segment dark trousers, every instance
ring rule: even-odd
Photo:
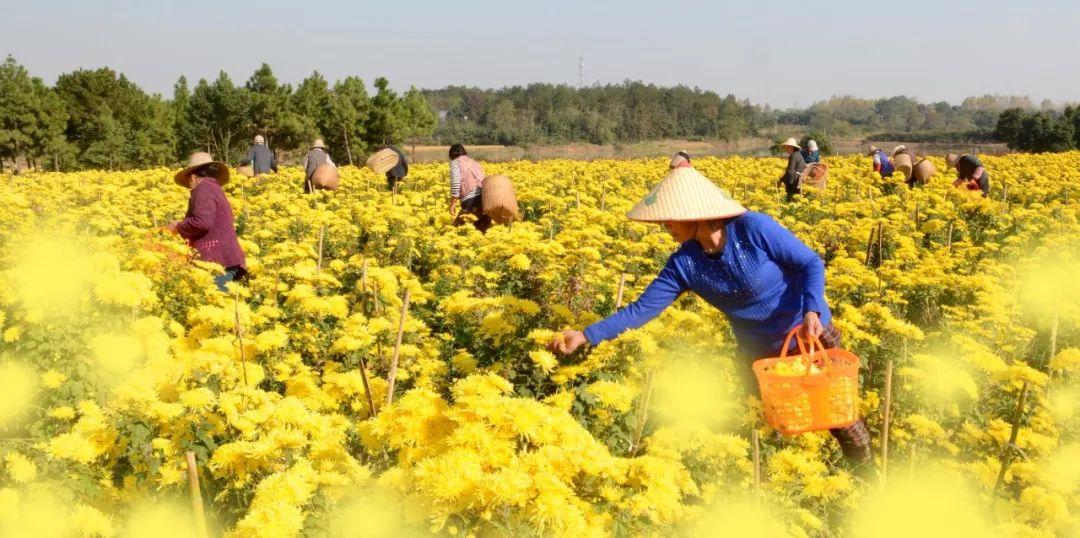
[[[484,214],[483,209],[482,194],[461,202],[461,209],[453,224],[458,227],[466,222],[462,215],[471,214],[477,217],[474,223],[474,227],[484,234],[491,227],[492,221],[490,217]]]
[[[221,275],[216,275],[214,279],[217,289],[222,292],[227,292],[226,283],[233,281],[239,281],[247,274],[245,268],[238,266],[234,266],[225,269],[225,272]]]
[[[841,428],[829,429],[830,433],[837,441],[846,459],[861,471],[871,468],[873,461],[870,440],[870,434],[863,420],[859,419],[851,425]],[[827,349],[838,347],[841,342],[841,334],[838,328],[830,323],[820,338],[822,345]],[[758,384],[751,366],[753,360],[744,360],[743,374],[746,379],[746,389],[755,395],[760,396]],[[780,350],[776,350],[775,355],[778,355]]]

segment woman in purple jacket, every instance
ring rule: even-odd
[[[191,156],[189,166],[174,176],[174,182],[191,190],[186,216],[183,220],[170,222],[168,229],[186,239],[197,252],[202,261],[216,263],[224,267],[224,274],[214,277],[217,288],[225,292],[227,282],[243,278],[247,274],[245,256],[239,244],[234,225],[234,219],[231,207],[221,187],[229,182],[230,176],[228,166],[219,161],[214,161],[209,153],[197,152]]]
[[[584,344],[595,345],[614,338],[626,330],[639,327],[656,317],[683,293],[689,291],[697,294],[725,314],[735,335],[738,354],[749,391],[758,389],[751,368],[752,360],[779,355],[786,335],[800,323],[805,333],[819,338],[826,347],[839,346],[839,332],[831,322],[831,312],[824,297],[825,279],[824,263],[816,253],[768,215],[748,211],[693,168],[676,168],[627,215],[633,220],[662,223],[681,245],[637,301],[581,331],[566,331],[552,345],[553,350],[568,355]],[[848,459],[864,469],[872,468],[869,432],[860,420],[852,426],[830,430]]]

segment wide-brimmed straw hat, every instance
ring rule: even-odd
[[[733,217],[746,212],[746,208],[734,200],[727,193],[692,167],[681,167],[670,170],[666,177],[626,214],[632,220],[647,222],[678,221],[703,221]]]
[[[956,167],[958,163],[962,156],[961,154],[951,153],[946,155],[946,162],[948,167],[952,168]]]
[[[819,151],[818,143],[814,140],[809,140],[807,144],[807,149],[810,151]]]
[[[779,147],[792,147],[798,150],[802,149],[795,138],[790,137],[780,144],[779,143]]]
[[[905,145],[899,145],[894,148],[892,154],[894,156],[898,155],[901,152],[907,149]]]
[[[190,155],[188,166],[174,175],[174,182],[181,186],[188,187],[190,183],[190,177],[195,170],[204,165],[211,163],[216,163],[220,165],[218,173],[215,178],[220,185],[224,186],[230,180],[230,173],[228,168],[222,161],[215,161],[209,153],[203,152],[197,152]]]
[[[868,150],[867,152],[867,156],[873,156],[879,149],[877,146],[871,145]]]
[[[320,139],[315,139],[312,145],[312,148],[326,149],[327,147],[324,142],[323,139],[319,138]]]

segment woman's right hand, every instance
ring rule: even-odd
[[[567,330],[558,334],[549,346],[550,351],[565,355],[569,355],[576,351],[578,348],[587,343],[587,340],[583,332],[575,330]]]

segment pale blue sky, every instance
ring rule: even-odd
[[[240,83],[265,60],[283,81],[296,83],[316,68],[331,80],[357,74],[369,84],[377,76],[387,76],[396,88],[462,85],[497,87],[534,82],[577,83],[577,56],[585,57],[585,84],[638,79],[663,85],[686,84],[781,107],[802,106],[838,93],[872,97],[906,94],[924,100],[960,101],[964,96],[988,93],[1027,94],[1037,100],[1080,101],[1080,0],[952,2],[915,0],[896,2],[793,2],[587,1],[549,0],[527,3],[502,1],[318,2],[267,0],[244,2],[98,0],[94,1],[0,0],[0,54],[11,54],[48,83],[70,69],[108,65],[124,73],[148,91],[169,94],[178,76],[213,77],[222,68]]]

